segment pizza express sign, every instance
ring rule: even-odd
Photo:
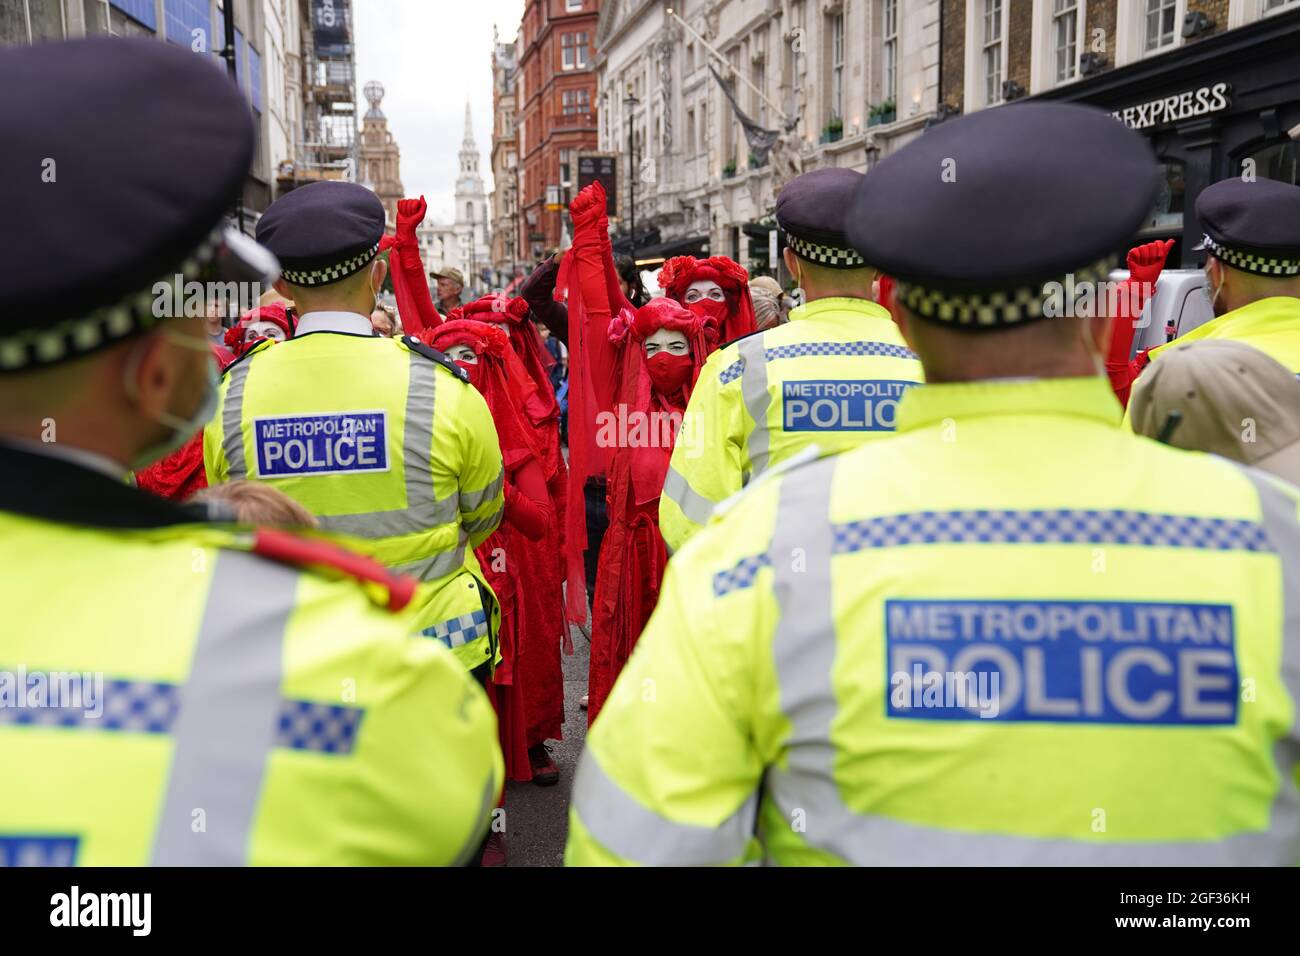
[[[1230,106],[1231,84],[1224,82],[1209,85],[1114,111],[1112,115],[1132,129],[1144,129],[1221,111]]]

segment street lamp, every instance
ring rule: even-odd
[[[630,193],[629,212],[629,235],[635,254],[635,190],[634,125],[632,112],[639,103],[639,99],[634,96],[632,87],[629,83],[627,90],[627,94],[623,102],[628,118],[629,189]]]

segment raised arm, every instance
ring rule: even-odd
[[[418,335],[423,329],[439,325],[444,321],[434,304],[420,255],[416,228],[424,219],[427,209],[426,200],[421,195],[420,199],[399,199],[396,235],[392,241],[389,263],[395,295],[404,330],[407,335]]]
[[[1135,360],[1129,359],[1136,328],[1136,321],[1152,294],[1174,240],[1162,240],[1139,245],[1130,250],[1127,259],[1130,274],[1119,290],[1116,313],[1113,319],[1111,340],[1105,365],[1113,389],[1123,405],[1127,406],[1131,385],[1145,364],[1141,359]]]

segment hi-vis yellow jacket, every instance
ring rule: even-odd
[[[711,355],[701,372],[678,434],[660,503],[660,528],[669,550],[676,550],[707,521],[711,510],[766,470],[815,444],[820,454],[834,454],[893,433],[896,403],[904,390],[923,380],[922,368],[884,307],[863,299],[832,297],[813,301],[791,311],[790,323],[742,338]]]
[[[447,650],[372,603],[354,580],[336,580],[248,553],[251,532],[190,524],[152,528],[93,528],[0,512],[0,601],[7,610],[4,637],[0,642],[0,759],[6,775],[0,790],[0,865],[446,865],[465,862],[479,847],[503,780],[495,717],[483,692]]]
[[[657,610],[592,729],[575,784],[567,856],[569,864],[726,864],[763,858],[783,864],[1293,864],[1300,863],[1296,760],[1300,750],[1300,490],[1217,457],[1171,449],[1120,429],[1120,407],[1103,378],[927,385],[905,393],[894,438],[763,479],[671,560]]]
[[[1256,301],[1218,317],[1165,345],[1152,349],[1149,354],[1152,359],[1158,359],[1163,351],[1174,346],[1207,339],[1229,339],[1243,342],[1261,350],[1293,372],[1300,375],[1300,298],[1285,296],[1275,296]]]
[[[423,581],[416,621],[428,636],[442,640],[470,668],[492,662],[496,654],[497,604],[479,570],[473,551],[499,524],[503,508],[503,468],[496,431],[486,403],[455,366],[416,341],[316,331],[278,344],[263,343],[225,370],[220,393],[220,410],[204,431],[205,467],[209,484],[242,478],[266,481],[316,515],[324,529],[341,534],[390,569]]]

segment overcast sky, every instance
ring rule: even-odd
[[[426,195],[429,221],[452,222],[453,196],[463,131],[465,102],[470,100],[475,140],[480,152],[480,170],[488,193],[493,188],[490,167],[492,88],[491,59],[494,23],[499,29],[501,42],[514,41],[525,0],[353,0],[359,117],[369,108],[361,89],[373,79],[385,86],[382,109],[401,152],[401,178],[407,196]]]

